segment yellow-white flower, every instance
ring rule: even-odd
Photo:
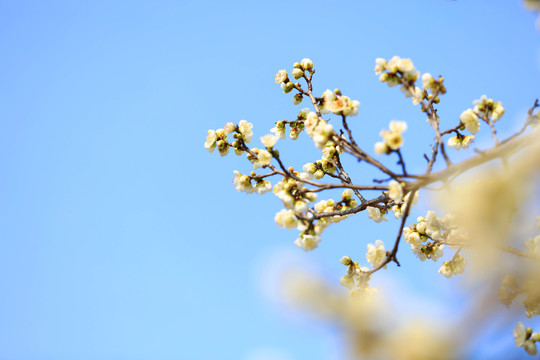
[[[308,70],[308,71],[313,69],[313,62],[309,58],[305,58],[301,60],[301,65],[303,69]]]
[[[387,63],[385,59],[381,58],[377,58],[376,60],[375,69],[375,74],[377,75],[383,72],[386,68]]]
[[[216,134],[214,130],[208,130],[208,135],[205,142],[205,148],[211,153],[213,152],[216,146],[217,135]]]
[[[477,133],[479,129],[480,123],[477,116],[472,109],[468,109],[464,111],[463,111],[461,115],[460,114],[460,119],[465,125],[465,126],[473,135]]]
[[[388,154],[390,150],[389,149],[385,142],[378,142],[374,144],[374,149],[376,153],[377,154]]]
[[[369,217],[370,218],[374,220],[375,222],[379,223],[383,221],[387,221],[388,220],[386,216],[383,214],[379,208],[373,207],[368,206],[366,209],[368,211]]]
[[[383,264],[387,257],[386,252],[383,241],[377,240],[374,245],[369,243],[367,246],[367,252],[366,257],[368,261],[373,268],[376,268]]]
[[[280,212],[276,213],[274,220],[278,226],[287,228],[288,229],[292,229],[297,227],[298,223],[298,221],[293,211],[292,210],[288,210],[282,209]]]
[[[288,79],[288,75],[286,70],[282,69],[284,70],[279,70],[275,76],[275,83],[282,83]]]
[[[268,134],[260,138],[261,141],[264,146],[268,148],[272,148],[276,143],[279,138],[278,136],[270,134]]]
[[[395,180],[391,180],[389,184],[389,196],[396,204],[401,203],[403,195],[403,189],[400,183]]]

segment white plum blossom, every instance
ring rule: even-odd
[[[447,278],[451,278],[453,275],[457,275],[463,273],[465,270],[464,266],[467,264],[466,260],[461,256],[458,255],[451,260],[447,261],[444,262],[438,272],[439,273],[443,275]]]
[[[216,146],[216,142],[217,138],[216,132],[213,130],[208,130],[208,135],[206,139],[205,146],[206,149],[211,153],[213,152]]]
[[[383,264],[387,258],[387,256],[383,241],[381,240],[376,240],[375,245],[371,244],[367,244],[367,252],[366,257],[368,261],[373,268],[376,268]]]
[[[253,129],[253,124],[250,123],[245,120],[240,120],[239,125],[238,124],[239,131],[242,135],[245,143],[249,143],[253,134],[252,127]]]
[[[383,214],[379,208],[373,207],[368,206],[366,209],[367,210],[369,214],[369,218],[373,219],[375,222],[379,223],[383,221],[387,221],[388,220],[386,216]]]
[[[234,171],[235,177],[233,180],[233,184],[234,184],[237,191],[241,192],[252,193],[256,191],[258,191],[252,187],[250,176],[244,175],[237,171]]]
[[[288,210],[282,209],[280,212],[276,213],[274,220],[278,226],[287,228],[288,229],[292,229],[297,227],[298,225],[298,221],[296,217],[294,212],[292,210]]]
[[[530,355],[533,356],[537,355],[537,350],[536,345],[534,340],[527,335],[533,332],[529,329],[525,329],[524,324],[519,321],[513,331],[514,339],[516,347],[524,347],[525,351]]]
[[[403,121],[391,121],[389,125],[390,130],[381,130],[380,135],[383,139],[385,144],[389,149],[393,150],[397,150],[401,147],[403,143],[403,139],[402,134],[407,128],[407,123]],[[376,151],[382,151],[383,149],[382,145],[376,145]]]
[[[389,184],[389,197],[396,203],[401,203],[403,195],[403,189],[400,183],[395,180],[391,180]]]
[[[381,74],[384,70],[386,70],[387,63],[385,59],[383,58],[377,58],[376,61],[375,70],[375,74],[377,75]]]
[[[456,150],[460,150],[461,148],[466,149],[475,139],[476,138],[472,135],[462,136],[456,136],[458,135],[451,137],[448,139],[447,145],[450,147],[454,147]]]
[[[478,132],[480,125],[480,121],[479,123],[478,117],[472,109],[468,109],[464,111],[463,111],[461,115],[460,114],[460,119],[463,123],[469,132],[470,131],[473,135]]]
[[[305,251],[309,251],[313,250],[318,247],[318,243],[321,241],[321,237],[318,235],[305,234],[301,234],[295,241],[294,243],[299,247],[300,247]]]
[[[264,146],[268,148],[272,148],[276,143],[279,138],[278,136],[270,134],[268,134],[260,138],[261,141]]]
[[[288,75],[286,70],[282,69],[284,70],[279,70],[275,76],[275,83],[282,83],[288,79]]]

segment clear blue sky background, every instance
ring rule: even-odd
[[[316,92],[336,87],[363,104],[352,126],[364,148],[371,150],[380,130],[395,118],[410,123],[405,139],[411,169],[420,169],[430,134],[423,116],[397,88],[389,89],[373,74],[374,58],[398,55],[412,58],[418,70],[445,76],[448,90],[439,108],[443,123],[450,127],[473,100],[485,94],[503,102],[508,111],[500,125],[503,133],[516,128],[535,98],[540,96],[540,38],[535,15],[526,11],[519,1],[494,0],[476,1],[290,1],[0,1],[0,360],[51,359],[264,359],[257,355],[269,349],[283,359],[341,359],[336,330],[294,315],[267,296],[273,287],[261,285],[280,260],[313,265],[336,283],[344,271],[338,260],[344,254],[363,260],[366,244],[380,238],[391,242],[397,222],[377,226],[363,214],[326,232],[319,250],[306,254],[293,244],[297,231],[278,229],[272,218],[282,206],[276,197],[238,194],[232,185],[232,170],[250,171],[246,159],[207,153],[203,147],[207,129],[244,119],[255,123],[255,143],[280,119],[295,117],[297,109],[272,80],[275,72],[309,56],[316,66]],[[420,280],[439,279],[438,264],[420,263],[403,246],[402,269],[393,267],[379,279],[394,278],[404,288],[430,297]],[[301,153],[293,154],[290,140],[279,145],[287,163],[297,167],[318,158],[311,143],[300,140]],[[500,341],[516,356],[509,333]],[[496,358],[490,344],[479,358]],[[448,294],[453,279],[434,289]],[[358,174],[359,180],[373,178],[373,174]],[[414,270],[419,281],[410,282]]]

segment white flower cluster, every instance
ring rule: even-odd
[[[275,76],[275,82],[280,84],[281,88],[285,93],[289,93],[295,88],[300,89],[300,83],[294,83],[290,81],[289,76],[286,70],[282,69],[283,70],[279,70]],[[301,63],[297,62],[294,64],[293,69],[291,73],[295,79],[299,79],[305,76],[305,72],[310,72],[308,73],[313,74],[313,63],[309,58],[304,58]],[[303,99],[302,93],[297,93],[293,98],[293,102],[296,106],[301,103]]]
[[[273,191],[279,199],[283,201],[285,208],[294,210],[297,213],[302,213],[307,211],[309,202],[314,202],[317,198],[316,194],[312,192],[307,192],[305,187],[303,187],[303,183],[289,177],[285,177],[275,185]],[[298,177],[300,174],[292,170],[293,174]]]
[[[277,121],[275,127],[270,130],[272,133],[282,139],[285,139],[286,135],[285,136],[286,128],[286,124],[289,124],[290,128],[290,132],[289,135],[292,140],[297,140],[299,135],[305,128],[304,121],[306,118],[311,109],[307,108],[303,108],[299,113],[296,121],[289,121],[283,120]]]
[[[350,116],[357,116],[360,105],[360,102],[356,100],[351,100],[349,97],[341,95],[341,92],[338,88],[333,91],[327,89],[322,95],[319,101],[319,109],[322,114],[326,114],[331,112],[337,115]]]
[[[354,208],[358,205],[357,201],[353,198],[353,191],[349,189],[345,189],[342,194],[342,200],[336,203],[333,199],[319,201],[314,207],[314,211],[319,214],[324,213],[348,210]],[[319,228],[321,233],[327,226],[333,223],[336,223],[343,220],[348,217],[345,215],[336,215],[322,218],[317,222],[316,228]]]
[[[492,99],[488,99],[486,95],[482,95],[480,99],[473,101],[474,107],[474,111],[479,117],[486,118],[490,117],[493,122],[497,121],[505,114],[505,110],[501,102],[496,102]]]
[[[536,342],[540,341],[540,332],[533,333],[531,328],[525,328],[522,322],[518,322],[516,326],[513,331],[514,338],[516,347],[523,347],[526,352],[530,355],[533,356],[537,355],[537,351]]]
[[[396,204],[400,204],[402,202],[403,194],[403,189],[402,184],[395,180],[393,180],[389,182],[389,191],[388,195]]]
[[[461,122],[465,125],[466,129],[474,135],[479,131],[480,124],[479,117],[487,121],[487,119],[491,118],[491,121],[495,122],[500,119],[503,115],[505,111],[503,106],[501,102],[496,102],[492,99],[488,99],[486,95],[482,95],[481,99],[473,101],[474,109],[468,109],[462,112],[460,116]]]
[[[248,153],[247,156],[248,160],[253,164],[254,169],[257,169],[266,165],[269,165],[271,161],[272,157],[272,155],[269,151],[256,148],[254,148],[250,150],[252,154]]]
[[[252,193],[256,193],[263,194],[272,190],[272,186],[271,183],[263,179],[258,178],[253,172],[252,176],[244,175],[237,171],[234,171],[235,177],[233,180],[233,185],[234,183],[236,189],[241,192]],[[254,187],[250,181],[255,180],[255,185]]]
[[[403,144],[403,139],[402,134],[407,128],[407,123],[403,121],[391,121],[389,124],[389,130],[384,129],[380,132],[380,136],[383,138],[383,142],[377,142],[375,145],[375,152],[378,154],[388,154],[392,151],[397,151]]]
[[[451,260],[443,262],[441,268],[437,272],[443,275],[447,278],[451,278],[454,275],[462,274],[465,270],[464,266],[468,263],[466,261],[462,256],[458,255]]]
[[[474,142],[475,138],[473,135],[469,135],[465,136],[458,134],[457,135],[449,138],[447,144],[450,147],[452,147],[456,149],[456,150],[460,150],[461,148],[466,149],[470,144],[470,143]]]
[[[450,243],[454,242],[457,243],[462,242],[466,235],[462,230],[453,225],[454,221],[453,216],[449,214],[444,218],[437,218],[436,213],[430,209],[426,216],[417,218],[417,224],[413,224],[403,229],[405,241],[410,244],[413,253],[417,254],[422,262],[429,258],[435,261],[439,258],[443,256],[444,245],[440,242]]]
[[[315,144],[318,148],[322,150],[335,133],[332,126],[323,119],[318,117],[316,113],[312,112],[309,112],[304,123],[306,131],[313,140]]]
[[[425,98],[437,104],[440,100],[437,94],[446,94],[446,89],[443,83],[443,78],[441,77],[436,81],[431,74],[426,73],[422,76],[423,84],[423,89],[415,85],[421,74],[415,69],[411,59],[402,59],[397,56],[395,56],[388,61],[382,58],[376,58],[375,74],[380,75],[379,80],[386,83],[390,87],[401,85],[401,90],[406,96],[412,98],[413,105],[419,105]],[[427,111],[423,105],[422,111]],[[428,94],[429,90],[433,94]]]
[[[386,260],[388,255],[385,249],[384,244],[382,240],[376,240],[375,244],[367,244],[367,252],[366,257],[368,261],[373,268],[376,268],[382,265]]]
[[[340,280],[340,284],[350,289],[350,293],[351,297],[373,294],[377,292],[377,289],[371,288],[369,286],[369,280],[371,279],[371,275],[367,267],[361,267],[358,263],[353,261],[350,257],[344,256],[340,261],[342,264],[347,266],[347,274],[343,276]],[[355,289],[354,287],[358,287]]]
[[[303,171],[308,174],[310,179],[314,178],[318,180],[323,178],[326,173],[332,174],[336,172],[335,161],[337,154],[342,153],[343,149],[332,141],[328,141],[323,149],[322,148],[323,154],[322,159],[317,161],[313,163],[308,163],[303,166]]]
[[[403,198],[403,201],[399,204],[394,205],[391,210],[394,212],[394,215],[396,219],[401,218],[403,214],[402,213],[405,208],[406,205],[409,200],[411,193],[412,192],[408,192]],[[416,205],[419,197],[419,193],[420,192],[416,191],[413,199],[412,200],[411,206]]]
[[[297,227],[299,223],[294,211],[282,209],[281,211],[276,214],[274,219],[277,225],[281,227],[284,227],[288,229],[292,229]]]
[[[243,144],[250,142],[253,134],[252,129],[253,125],[245,120],[240,120],[238,126],[235,126],[232,122],[228,122],[223,129],[212,130],[208,130],[208,134],[205,143],[205,147],[209,152],[213,152],[216,147],[222,157],[228,154],[230,146],[234,147],[236,155],[241,155],[244,151]],[[233,138],[236,139],[232,144],[227,141],[227,134],[234,132]]]

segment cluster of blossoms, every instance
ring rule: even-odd
[[[403,139],[402,134],[407,128],[407,123],[403,121],[391,121],[389,124],[389,130],[384,129],[380,132],[380,136],[383,138],[383,142],[377,142],[375,145],[375,152],[378,154],[388,154],[393,151],[397,151],[403,144]]]
[[[336,89],[333,91],[327,89],[322,95],[319,99],[319,107],[321,114],[327,114],[330,112],[337,115],[350,116],[357,116],[360,105],[360,102],[356,100],[352,100],[348,97],[342,95],[340,90]]]
[[[227,155],[231,146],[234,148],[237,155],[243,155],[245,144],[251,142],[251,138],[253,134],[252,129],[253,125],[245,120],[240,120],[239,124],[236,127],[232,122],[228,122],[223,129],[212,130],[208,130],[208,134],[205,143],[205,147],[209,152],[213,152],[217,148],[221,156]],[[232,144],[227,141],[227,134],[231,133],[235,132],[233,136],[235,140]]]
[[[460,120],[469,132],[474,135],[479,131],[480,123],[479,119],[481,119],[487,123],[490,124],[499,120],[504,114],[505,110],[501,102],[496,102],[492,99],[488,99],[486,95],[482,95],[480,99],[473,101],[474,109],[468,109],[462,112],[460,116]]]
[[[310,178],[314,178],[318,180],[323,178],[325,174],[334,174],[336,170],[336,166],[335,166],[338,154],[343,152],[342,148],[331,141],[328,141],[325,146],[322,150],[323,154],[322,159],[317,161],[313,163],[308,163],[303,166],[304,172],[308,174]]]
[[[300,84],[290,81],[287,71],[283,69],[284,70],[279,70],[275,77],[275,82],[280,84],[281,88],[285,93],[289,93],[294,89],[300,89]],[[304,58],[300,63],[296,62],[292,71],[292,74],[295,79],[299,79],[306,76],[306,72],[312,75],[314,71],[313,70],[313,63],[309,58]],[[293,97],[293,102],[296,106],[301,103],[303,99],[301,92]]]
[[[233,183],[238,192],[254,193],[256,192],[260,194],[263,194],[272,190],[272,186],[271,183],[261,178],[252,172],[250,176],[242,174],[238,171],[234,171],[235,177],[233,180]],[[252,181],[253,179],[255,182],[255,186],[253,186]]]
[[[403,229],[405,241],[411,245],[411,249],[413,253],[417,254],[420,260],[424,261],[429,258],[435,261],[443,255],[444,244],[460,243],[466,238],[466,234],[454,224],[454,217],[450,214],[443,218],[438,218],[433,210],[429,210],[425,217],[421,216],[417,218],[417,224],[413,224]],[[463,261],[458,261],[457,264],[464,265]],[[443,269],[439,272],[443,273],[447,270]]]
[[[479,117],[484,118],[490,118],[494,122],[498,121],[504,114],[505,110],[501,102],[496,102],[492,99],[488,99],[486,95],[482,95],[480,99],[473,101],[474,107],[474,111]]]
[[[358,263],[353,261],[350,257],[344,256],[340,261],[343,265],[347,266],[347,274],[343,276],[340,280],[340,284],[350,289],[350,293],[352,297],[365,295],[366,294],[373,294],[377,292],[378,289],[370,288],[368,283],[371,278],[370,270],[366,267],[361,267]]]
[[[298,238],[296,239],[295,244],[304,250],[309,251],[316,248],[321,239],[320,236],[322,233],[330,224],[340,222],[348,217],[345,215],[322,216],[316,223],[311,217],[307,220],[299,221],[297,227],[301,232]],[[325,213],[339,212],[351,209],[358,205],[357,201],[353,198],[353,192],[349,189],[345,189],[342,194],[342,199],[338,202],[336,202],[332,199],[326,200],[322,200],[314,205],[313,212],[318,215],[325,215]]]
[[[303,213],[307,211],[309,202],[316,202],[317,196],[315,193],[307,191],[303,183],[292,178],[288,177],[283,177],[283,179],[275,185],[273,191],[279,199],[283,201],[285,208],[292,209],[297,213]],[[302,175],[291,168],[288,170],[294,175],[298,177]]]
[[[368,261],[372,267],[377,268],[383,264],[387,260],[388,254],[385,249],[384,244],[382,240],[376,240],[375,244],[367,244],[367,250],[366,257]]]
[[[422,75],[422,79],[423,83],[421,88],[415,85],[421,74],[415,69],[411,59],[401,59],[399,56],[395,56],[388,61],[382,58],[376,58],[375,74],[380,75],[379,80],[386,83],[390,87],[401,85],[401,89],[405,96],[411,98],[414,105],[422,103],[424,99],[438,104],[440,100],[437,95],[446,93],[446,89],[443,83],[443,78],[439,77],[436,81],[431,74],[427,73]],[[427,111],[426,107],[422,106],[422,111]]]
[[[532,356],[537,355],[537,351],[536,342],[540,342],[540,332],[533,333],[532,328],[525,328],[522,322],[518,322],[516,326],[513,331],[514,339],[516,347],[523,347],[528,354]]]
[[[403,211],[410,198],[411,194],[411,192],[409,192],[403,197],[403,201],[392,206],[392,210],[396,219],[401,218],[402,218],[403,214]],[[419,197],[419,191],[415,192],[415,193],[411,203],[411,206],[416,205]]]
[[[311,137],[318,149],[323,149],[327,143],[335,134],[333,126],[323,119],[319,118],[315,112],[309,112],[304,123],[307,134]]]
[[[293,121],[289,121],[283,120],[277,121],[276,124],[270,131],[281,139],[285,139],[286,126],[288,123],[290,127],[290,131],[289,135],[292,140],[297,140],[299,135],[305,128],[304,122],[307,118],[307,114],[311,112],[309,108],[304,108],[298,113],[297,120]]]
[[[437,272],[443,275],[447,278],[451,278],[454,275],[462,274],[465,270],[464,266],[468,263],[462,256],[458,255],[451,260],[443,262],[441,268]]]
[[[498,292],[498,296],[501,303],[508,307],[518,295],[525,295],[523,302],[526,311],[526,315],[529,319],[534,315],[540,315],[540,290],[538,287],[538,281],[540,280],[537,275],[525,280],[521,286],[513,275],[507,275],[502,279],[502,284]]]

